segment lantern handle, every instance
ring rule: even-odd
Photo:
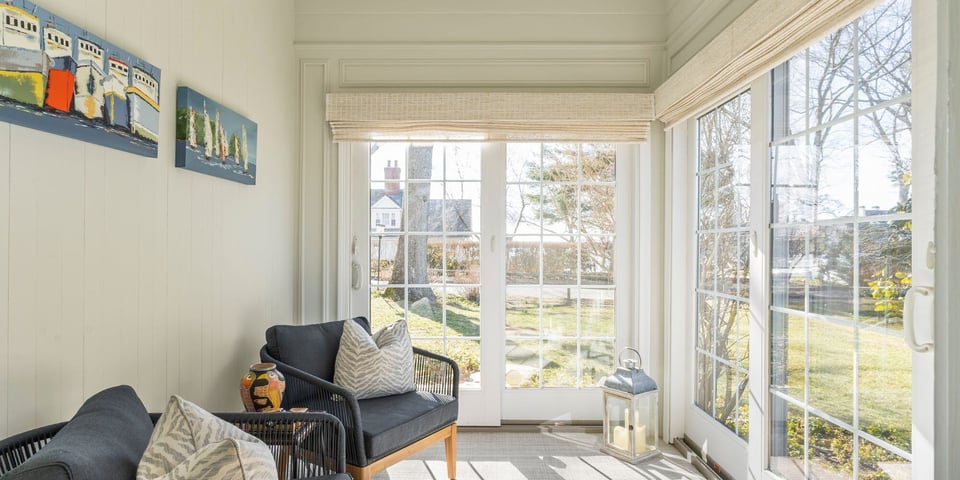
[[[637,349],[630,347],[626,347],[621,350],[617,358],[619,366],[623,366],[623,362],[622,358],[621,358],[624,352],[631,351],[635,353],[637,357],[637,368],[640,369],[642,368],[642,358],[640,353]]]

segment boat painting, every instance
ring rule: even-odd
[[[148,157],[158,157],[160,69],[101,38],[26,0],[3,0],[0,4],[0,120]]]
[[[257,124],[252,121],[187,87],[180,86],[177,90],[177,96],[175,161],[176,166],[254,186],[256,178]]]

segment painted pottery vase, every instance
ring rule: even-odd
[[[240,384],[240,393],[246,412],[268,412],[279,411],[283,394],[285,389],[285,378],[277,369],[275,363],[258,363],[250,365],[248,372],[242,378]]]

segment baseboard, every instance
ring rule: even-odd
[[[733,478],[726,472],[708,455],[704,461],[701,451],[695,442],[691,441],[688,437],[684,436],[683,438],[675,438],[672,444],[688,462],[692,464],[696,470],[708,480],[730,480]]]

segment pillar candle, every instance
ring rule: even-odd
[[[625,427],[621,426],[615,426],[613,432],[613,445],[618,448],[624,451],[629,452],[629,443],[628,431]]]
[[[639,424],[635,426],[635,453],[639,454],[643,453],[647,450],[646,437],[646,433],[645,426]]]

